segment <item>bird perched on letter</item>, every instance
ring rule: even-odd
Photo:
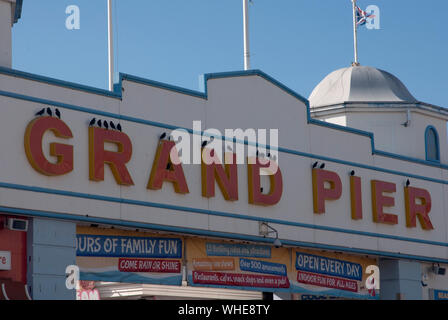
[[[42,116],[44,114],[45,110],[45,108],[43,108],[43,109],[36,113],[35,115],[38,116]]]

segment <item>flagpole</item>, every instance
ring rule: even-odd
[[[113,87],[114,63],[113,44],[113,36],[112,15],[112,0],[108,0],[108,73],[109,77],[108,81],[109,85],[109,90],[112,91],[114,90]]]
[[[358,66],[359,64],[358,57],[357,38],[357,32],[356,5],[356,0],[352,0],[353,12],[353,25],[354,43],[354,57],[355,61],[354,61],[353,65]]]
[[[248,18],[249,20],[248,13],[248,0],[242,0],[243,2],[243,18],[244,38],[244,70],[249,70],[250,68],[250,62],[249,43],[249,23]]]

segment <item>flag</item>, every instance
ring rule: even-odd
[[[375,15],[371,14],[368,13],[357,6],[356,7],[356,26],[362,26],[366,24],[368,18],[375,18]]]

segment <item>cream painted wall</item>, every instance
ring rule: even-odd
[[[420,226],[410,229],[405,226],[403,186],[408,174],[447,180],[446,170],[372,154],[370,137],[308,123],[305,104],[260,76],[233,77],[208,80],[208,99],[192,96],[125,80],[123,84],[124,91],[122,100],[9,76],[0,75],[0,90],[21,92],[20,94],[127,116],[189,128],[194,120],[201,120],[205,128],[254,128],[279,129],[279,143],[281,147],[292,151],[280,153],[279,162],[283,175],[283,197],[277,205],[267,207],[248,204],[247,169],[245,165],[238,166],[239,201],[227,202],[217,188],[216,198],[207,199],[201,196],[201,171],[199,165],[183,165],[190,192],[185,195],[175,194],[171,183],[165,183],[162,190],[147,190],[146,187],[160,134],[169,130],[156,126],[130,121],[121,121],[122,129],[133,141],[133,157],[127,165],[136,185],[127,187],[119,187],[107,167],[104,181],[99,182],[88,181],[88,123],[92,117],[118,122],[117,120],[59,106],[63,119],[70,127],[75,137],[67,142],[74,146],[74,171],[63,176],[51,177],[43,176],[31,167],[25,155],[23,144],[25,127],[45,104],[0,95],[0,108],[8,117],[0,117],[0,140],[3,151],[0,155],[0,182],[88,194],[214,211],[265,219],[276,219],[303,225],[271,224],[278,230],[280,239],[368,250],[448,259],[448,249],[443,246],[341,232],[320,230],[306,225],[319,226],[446,243],[448,226],[445,213],[447,208],[444,200],[447,193],[443,184],[414,178],[411,185],[429,190],[433,199],[431,218],[436,230],[424,231]],[[0,188],[0,205],[2,206],[138,222],[244,235],[258,236],[258,222],[242,219],[150,206],[144,206],[6,188]],[[311,165],[317,158],[326,157],[326,169],[337,172],[342,180],[343,190],[340,200],[326,202],[326,214],[313,214],[312,200]],[[372,178],[396,183],[395,206],[387,211],[398,215],[399,223],[393,226],[373,223],[369,185]],[[364,218],[357,221],[350,219],[349,173],[352,169],[362,178]],[[45,136],[44,146],[56,139],[50,135]],[[404,175],[382,172],[382,169],[401,171]]]

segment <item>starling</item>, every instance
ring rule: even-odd
[[[325,163],[323,163],[320,165],[320,169],[324,169],[325,165]]]
[[[160,135],[159,140],[161,140],[165,139],[166,135],[166,132],[164,132]]]
[[[59,109],[56,108],[55,110],[55,114],[60,120],[61,118],[61,114],[59,110]]]
[[[45,108],[43,108],[43,109],[36,113],[35,115],[38,116],[42,116],[44,114],[45,110]]]
[[[202,145],[202,149],[203,148],[207,145],[208,141],[203,141],[201,147]]]
[[[102,123],[100,119],[99,121],[98,119],[97,124],[99,127],[102,127]]]
[[[111,129],[115,130],[116,128],[113,122],[111,121],[110,120],[110,125]]]
[[[93,126],[95,124],[96,120],[96,118],[94,118],[90,121],[89,126]]]
[[[50,108],[48,107],[46,110],[48,115],[51,117],[52,116],[52,112]]]
[[[109,126],[106,120],[105,119],[103,123],[105,128],[107,130]]]
[[[117,128],[121,133],[122,129],[121,125],[119,122],[117,125]]]

